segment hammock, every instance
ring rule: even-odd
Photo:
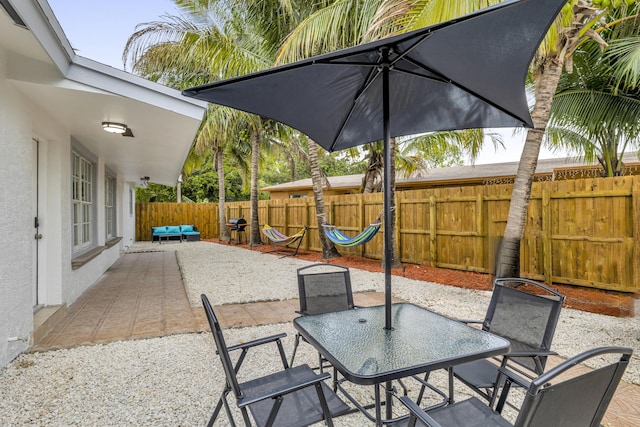
[[[262,230],[265,235],[269,240],[273,248],[272,252],[283,254],[286,256],[295,256],[297,253],[300,245],[308,227],[306,226],[297,233],[291,236],[287,236],[281,233],[277,230],[271,227],[267,224],[265,224]],[[287,247],[297,242],[298,242],[297,247],[296,245],[294,253],[283,252],[276,249],[275,244]]]
[[[326,236],[335,244],[344,247],[351,248],[359,246],[364,244],[371,240],[379,230],[381,226],[380,218],[376,221],[368,226],[360,233],[356,236],[352,238],[343,233],[333,225],[325,224],[323,225]]]

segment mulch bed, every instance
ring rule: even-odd
[[[621,293],[560,284],[553,284],[553,288],[565,295],[565,306],[579,310],[619,317],[634,317],[634,298],[639,298],[640,294]],[[412,279],[454,286],[467,289],[492,290],[492,276],[488,274],[432,267],[427,265],[404,264],[402,268],[392,270],[392,274]],[[316,262],[327,262],[351,268],[374,272],[384,272],[380,260],[348,255],[323,261],[321,252],[309,251],[300,249],[296,257],[300,259]],[[266,244],[251,247],[247,244],[239,244],[231,243],[235,246],[246,249],[263,252],[268,252],[272,250],[271,245]],[[228,244],[217,239],[204,239],[208,242],[223,244]]]

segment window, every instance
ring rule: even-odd
[[[130,186],[129,188],[129,213],[130,217],[133,217],[134,211],[134,193],[132,188]]]
[[[106,175],[105,178],[105,232],[106,240],[109,240],[115,237],[116,232],[115,231],[115,184],[116,180],[112,176]]]
[[[89,161],[78,154],[74,152],[73,155],[72,187],[73,243],[73,251],[77,252],[92,246],[93,239],[93,164]]]

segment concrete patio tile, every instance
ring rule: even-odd
[[[273,310],[269,305],[265,304],[245,304],[243,307],[252,318],[254,322],[254,324],[259,325],[282,322],[284,321],[278,312]]]
[[[126,253],[104,274],[102,278],[69,308],[66,315],[51,331],[32,347],[32,351],[45,351],[54,349],[127,340],[165,336],[175,334],[208,331],[209,327],[202,307],[191,307],[181,277],[175,254],[171,252]],[[213,307],[223,328],[243,327],[261,324],[288,322],[298,316],[299,302],[296,298],[291,300],[225,305]],[[627,427],[640,426],[640,387],[622,382],[619,387],[603,421],[605,426]],[[384,304],[384,294],[375,292],[354,293],[354,304],[363,307]],[[558,357],[552,357],[548,366],[554,366],[563,360]],[[394,298],[395,303],[403,300]]]
[[[218,319],[222,328],[242,327],[253,325],[253,317],[240,305],[224,305],[215,307],[214,309],[219,319]]]

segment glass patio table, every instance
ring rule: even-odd
[[[448,369],[455,365],[506,353],[510,350],[510,341],[409,303],[392,304],[392,330],[385,330],[385,306],[376,306],[323,314],[298,317],[293,322],[294,326],[304,338],[316,348],[348,381],[361,385],[375,385],[375,425],[382,425],[380,395],[380,385],[386,382],[386,419],[391,418],[391,403],[390,399],[391,381],[442,368]]]

